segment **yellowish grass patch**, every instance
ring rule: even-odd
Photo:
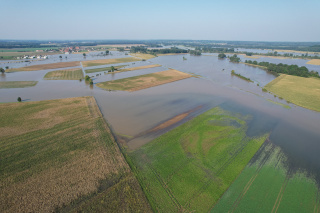
[[[15,68],[6,70],[6,72],[24,71],[34,71],[50,69],[55,69],[69,67],[73,67],[78,66],[80,65],[79,61],[75,61],[71,62],[63,62],[47,64],[36,65],[24,67],[19,68]]]
[[[283,98],[297,105],[316,111],[320,111],[320,79],[312,78],[305,78],[296,76],[286,75],[282,74],[282,75],[275,79],[265,86],[265,88],[278,96]]]
[[[318,65],[320,65],[320,59],[313,59],[309,61],[308,60],[307,64]]]
[[[98,83],[97,86],[103,88],[103,89],[116,90],[130,91],[130,92],[144,89],[164,84],[180,80],[187,78],[192,77],[192,75],[175,70],[165,70],[167,71],[162,71],[160,72],[143,75],[127,78],[104,82],[102,83]]]

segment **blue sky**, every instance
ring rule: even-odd
[[[1,28],[0,39],[180,39],[263,41],[320,41],[320,0],[270,0],[266,1],[254,0],[231,0],[227,1],[205,0],[163,0],[159,1],[145,0],[64,0],[0,0],[0,30]]]

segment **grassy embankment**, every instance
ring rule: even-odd
[[[109,90],[135,91],[144,89],[164,84],[169,83],[187,78],[192,77],[192,75],[175,70],[165,70],[167,71],[163,71],[144,75],[137,76],[111,81],[104,82],[96,84],[98,87]]]
[[[277,102],[270,99],[268,99],[266,100],[274,104],[279,105],[287,109],[291,109],[292,108],[288,105]]]
[[[157,67],[158,67],[162,66],[158,64],[151,64],[153,65],[148,65],[144,66],[134,67],[122,69],[121,69],[117,72],[122,72],[131,71],[145,69]]]
[[[96,60],[86,61],[82,61],[82,65],[85,67],[95,66],[111,64],[124,63],[130,62],[141,61],[141,59],[140,58],[130,57],[127,57],[125,58],[106,59]]]
[[[242,74],[235,73],[235,72],[233,69],[231,72],[231,75],[236,76],[244,80],[249,82],[253,82],[251,79],[241,75]]]
[[[320,79],[314,78],[305,78],[301,77],[282,74],[282,75],[278,77],[266,85],[264,88],[280,97],[297,105],[303,107],[316,111],[320,111]]]
[[[88,69],[85,70],[86,73],[102,72],[107,71],[111,71],[111,67],[104,67],[102,68]],[[117,70],[121,68],[126,66],[127,65],[122,65],[120,66],[114,66],[115,70]]]
[[[78,80],[83,78],[84,77],[83,74],[82,69],[76,68],[75,69],[71,69],[63,70],[53,71],[46,73],[46,75],[44,77],[45,80]]]
[[[99,110],[93,97],[83,97],[46,101],[4,104],[0,104],[0,154],[1,158],[0,171],[0,212],[51,212],[55,211],[70,212],[88,211],[101,212],[127,212],[150,211],[149,205],[138,183],[118,148]]]
[[[213,209],[212,212],[300,212],[319,212],[320,208],[320,204],[318,194],[319,193],[317,185],[314,180],[310,179],[303,172],[299,171],[293,174],[288,171],[286,160],[286,157],[279,147],[278,147],[270,143],[263,146],[257,154],[231,186],[225,193],[217,204]]]
[[[320,65],[320,59],[313,59],[309,61],[308,60],[307,64],[316,65]]]
[[[246,121],[251,118],[248,116],[243,116],[230,113],[219,108],[214,108],[163,135],[134,151],[127,150],[127,160],[136,174],[149,201],[155,212],[208,212],[236,178],[247,164],[266,139],[268,134],[255,138],[250,138],[246,136],[247,125]]]
[[[69,67],[80,66],[80,65],[79,61],[74,61],[72,62],[63,62],[47,64],[34,65],[25,67],[9,69],[5,71],[7,72],[26,71],[36,71],[50,69],[55,69]]]
[[[38,82],[39,81],[7,81],[3,82],[0,82],[0,89],[3,88],[22,88],[35,86]]]

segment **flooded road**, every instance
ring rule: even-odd
[[[251,116],[247,132],[248,136],[259,136],[267,132],[271,133],[270,138],[271,142],[281,147],[288,157],[290,167],[305,170],[314,176],[320,182],[320,125],[320,113],[305,109],[286,102],[275,97],[271,94],[262,91],[262,87],[274,79],[273,75],[259,68],[248,66],[244,64],[231,63],[226,59],[220,59],[214,54],[198,56],[184,55],[187,60],[183,60],[182,55],[164,56],[154,58],[147,61],[141,61],[133,63],[123,63],[130,67],[135,66],[142,66],[152,64],[159,64],[163,66],[148,69],[111,74],[103,73],[90,73],[95,83],[129,77],[166,70],[170,68],[189,73],[199,76],[134,92],[114,91],[105,91],[95,86],[91,87],[83,81],[71,80],[43,80],[44,75],[51,70],[8,73],[0,76],[0,81],[39,81],[35,87],[15,89],[0,89],[0,102],[15,102],[19,96],[25,101],[33,101],[84,96],[94,96],[105,118],[109,123],[115,133],[124,138],[130,148],[137,148],[178,125],[211,108],[217,106],[233,112]],[[176,124],[164,129],[153,134],[148,131],[174,117],[190,110],[194,110]],[[253,84],[231,75],[231,69],[251,79],[255,82]],[[282,63],[291,63],[306,67],[300,59],[290,59],[290,62],[282,61]],[[289,105],[292,109],[287,109],[279,105],[272,103],[266,99]],[[258,60],[276,63],[274,59],[265,57]],[[125,57],[124,53],[114,52],[113,57]],[[17,67],[24,66],[18,63]]]

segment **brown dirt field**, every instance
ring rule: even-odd
[[[71,67],[80,66],[80,65],[79,61],[75,61],[71,62],[63,62],[47,64],[37,65],[30,66],[18,68],[15,68],[6,70],[6,72],[24,71],[36,71],[50,69],[55,69],[60,68]]]
[[[104,121],[94,98],[90,97],[82,97],[48,101],[6,104],[0,104],[0,117],[9,112],[5,110],[10,110],[10,115],[17,119],[10,122],[10,126],[0,129],[0,147],[3,152],[4,159],[13,155],[22,155],[26,157],[21,161],[34,162],[34,165],[27,166],[21,168],[16,167],[24,163],[14,161],[10,163],[15,165],[14,170],[0,174],[0,212],[52,212],[56,209],[71,205],[76,200],[96,192],[102,181],[112,180],[114,176],[124,177],[123,181],[132,176],[130,169],[114,140],[110,134],[110,130]],[[113,197],[109,198],[110,202],[120,202],[129,203],[140,208],[147,213],[151,211],[144,195],[139,187],[125,189],[132,196],[120,201],[117,196],[117,189],[110,185],[104,192],[106,197],[111,189]],[[55,154],[47,158],[45,152],[52,149]],[[129,209],[120,209],[116,207],[115,212],[125,212]],[[133,177],[131,184],[139,186],[137,180]],[[30,153],[25,150],[30,150],[30,145],[34,153]],[[5,169],[10,165],[6,162],[3,168]],[[21,115],[13,113],[23,110]],[[61,141],[54,138],[66,138]],[[11,134],[4,134],[9,129]],[[81,148],[80,140],[85,147]],[[95,195],[89,198],[95,200]],[[99,201],[96,206],[102,205]],[[126,205],[120,208],[128,208]],[[101,211],[107,211],[103,207]],[[71,144],[66,146],[63,144]]]

